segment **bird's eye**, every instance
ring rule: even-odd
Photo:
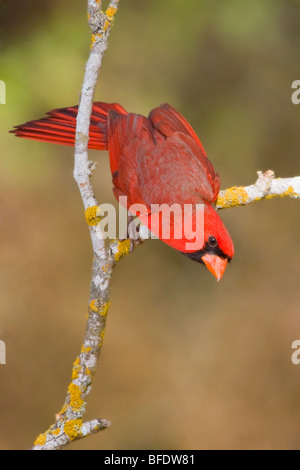
[[[218,243],[217,239],[213,236],[211,236],[208,238],[208,242],[209,246],[213,248],[217,247]]]

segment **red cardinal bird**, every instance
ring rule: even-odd
[[[213,205],[217,198],[220,188],[220,178],[214,170],[198,137],[186,120],[170,105],[164,104],[152,110],[147,118],[137,114],[127,113],[123,107],[118,104],[109,104],[98,102],[93,104],[90,129],[89,149],[109,150],[110,163],[115,197],[119,200],[120,196],[127,196],[127,208],[135,204],[143,204],[146,208],[146,213],[140,216],[141,220],[165,242],[194,260],[205,264],[219,281],[222,277],[228,261],[233,257],[234,250],[231,238]],[[45,118],[18,126],[12,131],[16,136],[26,138],[65,145],[74,146],[78,106],[50,111]],[[151,208],[153,204],[165,204],[169,206],[176,204],[183,208],[187,205],[192,208],[188,216],[192,228],[200,233],[202,240],[197,249],[189,247],[185,233],[179,238],[174,236],[174,230],[180,221],[174,217],[171,221],[171,229],[169,237],[164,237],[151,218]],[[197,206],[204,208],[201,227],[196,227]]]

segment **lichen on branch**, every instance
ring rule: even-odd
[[[295,199],[300,199],[300,177],[284,178],[275,178],[274,172],[269,169],[266,173],[258,172],[258,178],[255,184],[248,186],[233,187],[225,190],[221,190],[215,204],[217,210],[251,204],[257,202],[267,199],[272,199],[278,197],[289,197]]]
[[[95,213],[99,205],[94,195],[91,179],[93,166],[88,158],[88,147],[90,120],[94,95],[103,56],[108,44],[108,39],[115,15],[118,9],[119,0],[111,0],[105,13],[101,11],[102,2],[98,0],[88,0],[88,21],[92,31],[91,50],[86,66],[77,118],[77,123],[75,147],[74,177],[79,189],[85,210],[85,216],[89,227],[93,250],[93,264],[86,332],[81,350],[73,365],[71,380],[62,409],[56,414],[55,421],[46,432],[39,435],[34,443],[33,450],[56,450],[61,449],[73,441],[83,438],[107,428],[110,423],[104,419],[96,419],[85,423],[83,419],[85,413],[87,397],[90,392],[99,357],[103,342],[107,314],[110,304],[110,279],[116,259],[111,247],[100,237],[98,224],[101,218]]]

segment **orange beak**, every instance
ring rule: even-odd
[[[219,282],[222,277],[225,271],[227,264],[227,259],[223,259],[216,255],[209,254],[205,254],[202,258],[203,261],[208,269],[217,279]]]

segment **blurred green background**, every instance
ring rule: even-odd
[[[112,284],[112,303],[100,364],[88,404],[87,418],[105,417],[113,422],[105,432],[70,445],[71,449],[300,449],[300,368],[291,364],[291,342],[300,338],[299,237],[299,201],[281,199],[266,201],[249,207],[226,210],[221,214],[234,240],[236,256],[219,284],[206,269],[156,240],[146,243],[119,264],[115,270]],[[7,345],[7,365],[0,365],[0,449],[19,449],[31,446],[36,436],[48,428],[63,403],[73,362],[80,348],[84,333],[91,269],[91,246],[80,197],[73,179],[73,149],[13,138],[8,132],[15,125],[41,117],[50,109],[77,104],[90,42],[90,34],[86,19],[86,0],[1,0],[0,5],[0,77],[7,85],[7,105],[0,105],[1,126],[0,193],[0,337]],[[299,78],[300,2],[295,0],[188,0],[122,0],[104,61],[95,99],[119,102],[129,111],[145,114],[162,102],[169,102],[185,116],[196,130],[222,180],[222,188],[254,183],[257,170],[272,169],[280,177],[300,175],[300,107],[291,103],[291,83]],[[92,151],[90,156],[99,163],[93,180],[99,202],[114,202],[107,154]]]

